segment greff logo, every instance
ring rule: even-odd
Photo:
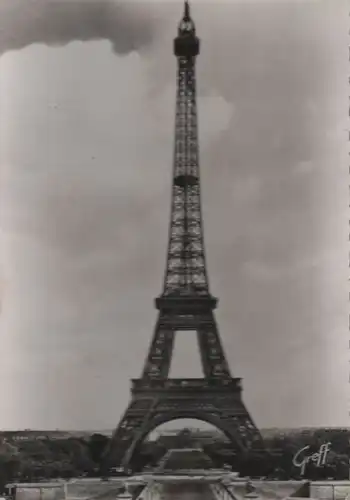
[[[301,475],[304,475],[307,464],[312,463],[316,464],[316,467],[321,467],[326,464],[327,456],[330,450],[331,443],[329,441],[328,443],[321,445],[318,452],[314,453],[310,455],[306,455],[307,450],[309,450],[311,446],[306,446],[302,448],[294,455],[293,460],[293,466],[300,468]]]

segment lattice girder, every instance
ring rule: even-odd
[[[206,267],[201,209],[199,167],[196,94],[195,61],[194,57],[180,57],[178,65],[178,80],[176,110],[174,159],[173,174],[172,202],[170,222],[168,254],[163,293],[167,295],[181,290],[190,293],[209,294],[209,286]]]
[[[170,370],[175,336],[177,331],[183,330],[188,331],[188,335],[195,335],[197,336],[203,373],[204,377],[209,378],[223,377],[230,378],[231,376],[219,335],[213,313],[209,310],[205,311],[187,311],[187,314],[182,314],[178,310],[172,311],[167,312],[160,311],[153,338],[142,376],[144,378],[158,378],[162,379],[168,377]]]

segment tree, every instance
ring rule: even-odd
[[[90,438],[87,443],[88,450],[91,458],[95,464],[100,464],[103,454],[111,439],[104,435],[99,433],[94,433]]]

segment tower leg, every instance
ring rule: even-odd
[[[116,467],[123,467],[128,465],[130,461],[128,459],[134,443],[137,442],[138,438],[143,432],[143,430],[147,424],[149,416],[155,404],[155,398],[153,397],[146,396],[139,398],[133,398],[130,403],[111,439],[111,443],[105,455],[105,461],[104,465],[109,468]]]
[[[211,424],[223,432],[231,440],[233,448],[237,450],[238,454],[245,457],[263,451],[263,444],[261,436],[253,422],[241,399],[239,379],[227,379],[222,381],[202,379],[168,379],[152,381],[140,379],[132,381],[136,387],[130,404],[113,436],[106,458],[107,468],[118,467],[132,467],[139,447],[150,432],[163,423],[178,419],[197,419]]]

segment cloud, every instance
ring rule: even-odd
[[[238,178],[236,179],[232,189],[232,196],[236,204],[250,204],[258,198],[262,188],[262,179],[258,177],[246,176],[247,177]]]
[[[110,0],[7,0],[0,2],[0,55],[11,50],[17,50],[36,43],[52,46],[63,45],[73,41],[108,40],[112,43],[113,49],[116,53],[122,54],[137,50],[151,43],[153,36],[152,18],[147,17],[147,11],[142,4],[127,7],[126,3]]]
[[[314,162],[309,161],[305,160],[307,161],[302,161],[296,164],[294,168],[294,171],[296,175],[307,175],[311,173],[314,170],[315,166],[313,163]]]
[[[251,260],[244,262],[242,266],[242,271],[247,278],[254,281],[271,282],[278,280],[295,280],[300,279],[301,275],[312,274],[317,269],[322,270],[322,266],[325,264],[334,263],[342,254],[338,251],[325,251],[317,255],[318,254],[314,254],[310,257],[297,258],[279,265],[272,260],[267,261]]]

